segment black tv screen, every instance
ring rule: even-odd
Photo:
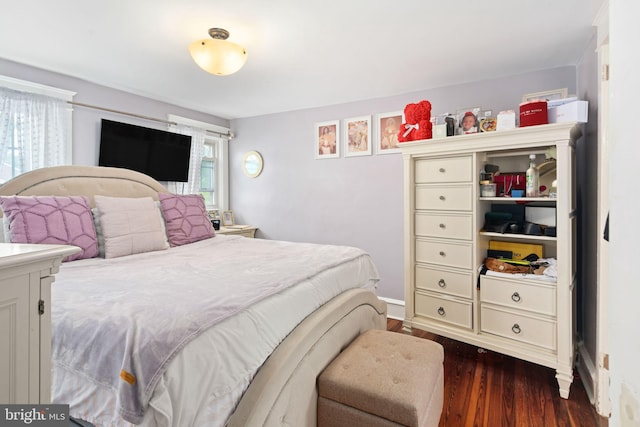
[[[191,136],[102,119],[101,126],[99,161],[99,166],[126,168],[144,173],[159,181],[170,181],[187,182],[188,178],[191,142]]]

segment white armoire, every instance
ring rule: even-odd
[[[574,327],[576,276],[575,242],[577,221],[574,171],[575,165],[574,146],[581,133],[580,125],[573,123],[556,123],[496,132],[490,132],[411,142],[401,144],[404,164],[404,212],[405,332],[417,328],[555,369],[561,397],[567,398],[573,378],[573,369],[576,346]],[[543,258],[555,258],[557,262],[557,277],[555,281],[532,279],[522,275],[489,276],[480,274],[479,268],[484,262],[491,241],[523,243],[542,246]],[[538,163],[549,159],[551,168],[545,169],[541,182],[557,181],[557,196],[549,197],[548,193],[536,198],[494,197],[481,197],[479,181],[481,173],[487,164],[498,166],[501,172],[523,172],[528,168],[530,154],[535,154]],[[547,208],[543,212],[555,212],[556,236],[484,231],[485,214],[499,205],[513,205],[517,204]]]

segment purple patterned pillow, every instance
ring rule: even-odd
[[[98,246],[95,228],[89,204],[87,198],[83,196],[60,197],[52,196],[0,196],[0,205],[8,219],[12,243],[55,244],[68,244],[80,247],[82,251],[64,259],[64,261],[72,261],[77,259],[92,258],[98,256]]]
[[[172,247],[186,244],[209,238],[214,237],[215,233],[206,211],[203,195],[178,195],[163,193],[159,193],[159,198],[163,215],[166,225],[166,229],[169,242]]]

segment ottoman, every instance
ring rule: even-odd
[[[443,347],[436,342],[399,333],[381,330],[369,330],[359,336],[328,365],[318,378],[318,427],[363,426],[371,427],[384,426],[438,426],[443,405],[444,373],[443,365],[444,355]]]

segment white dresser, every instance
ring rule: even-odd
[[[573,122],[519,128],[508,131],[482,133],[400,144],[404,163],[405,305],[404,331],[417,328],[550,367],[555,369],[561,397],[567,398],[572,381],[575,349],[574,325],[576,274],[575,250],[576,214],[574,171],[574,141],[581,135],[580,128]],[[529,154],[534,153],[541,162],[549,152],[555,152],[558,197],[515,198],[505,197],[481,197],[479,183],[481,171],[485,164],[499,165],[501,171],[522,172],[528,168]],[[543,245],[543,256],[557,258],[557,281],[525,279],[521,276],[495,277],[478,274],[491,240]],[[555,208],[557,237],[483,231],[485,213],[491,211],[494,205],[524,204]]]
[[[81,250],[74,246],[51,245],[13,244],[0,243],[0,343],[0,404],[45,404],[50,402],[51,376],[51,287],[63,258]]]

